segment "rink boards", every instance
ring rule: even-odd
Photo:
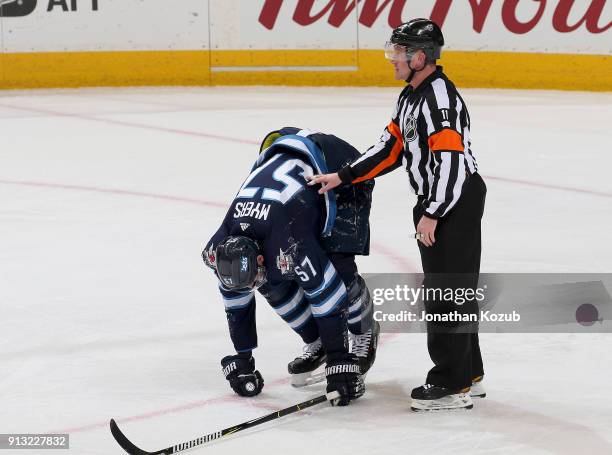
[[[180,2],[125,0],[120,1],[76,0],[31,0],[20,2],[5,2],[0,11],[2,46],[0,57],[0,88],[160,85],[308,85],[397,86],[381,50],[394,26],[413,17],[429,17],[443,27],[446,43],[441,62],[459,86],[612,91],[612,62],[609,37],[611,6],[598,0],[570,4],[562,0],[543,2],[484,1],[477,3],[442,0],[312,0],[184,0]]]

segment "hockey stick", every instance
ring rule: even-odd
[[[279,418],[325,402],[341,397],[337,390],[306,401],[249,421],[197,438],[187,442],[177,444],[162,450],[151,452],[144,451],[133,444],[122,432],[117,425],[114,419],[110,419],[110,429],[113,436],[120,446],[130,455],[169,455],[190,449],[238,432]]]

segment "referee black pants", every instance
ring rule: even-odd
[[[438,221],[435,233],[435,244],[431,247],[427,247],[418,241],[424,275],[424,289],[435,289],[461,291],[454,296],[463,294],[462,289],[473,289],[477,288],[481,253],[481,221],[484,209],[486,185],[478,173],[469,176],[460,199],[450,212]],[[471,386],[472,379],[484,374],[483,366],[479,344],[477,323],[464,323],[456,322],[427,322],[428,335],[427,340],[428,350],[434,366],[428,373],[426,383],[457,390]],[[443,315],[455,312],[463,315],[479,313],[476,299],[455,299],[450,301],[434,297],[424,301],[426,313]],[[419,199],[413,211],[414,223],[416,227],[424,212],[422,205],[423,197]],[[429,295],[441,296],[433,293]]]

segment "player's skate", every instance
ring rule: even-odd
[[[486,396],[486,392],[484,387],[482,383],[483,377],[484,376],[478,376],[472,380],[472,384],[470,390],[470,396],[473,398],[485,398]]]
[[[413,411],[436,410],[471,409],[473,405],[468,387],[459,391],[455,391],[442,387],[426,384],[412,390],[411,396],[412,400],[411,408]]]
[[[351,344],[350,347],[350,352],[356,355],[359,361],[360,371],[363,377],[364,377],[375,361],[378,342],[380,331],[380,325],[377,321],[373,321],[372,328],[363,334],[359,335],[351,334],[349,335]]]
[[[325,377],[324,371],[316,375],[315,371],[326,362],[326,357],[320,337],[315,342],[305,345],[302,354],[288,364],[288,370],[291,375],[291,384],[295,387],[301,387],[323,381]]]

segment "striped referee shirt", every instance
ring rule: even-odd
[[[478,171],[476,161],[470,147],[470,119],[466,105],[453,84],[444,74],[441,65],[415,89],[411,86],[407,86],[400,95],[391,122],[384,130],[379,142],[359,158],[339,171],[339,175],[343,183],[356,183],[385,174],[405,164],[410,183],[415,193],[422,198],[426,216],[436,219],[445,216],[455,205],[459,199],[468,176]]]

